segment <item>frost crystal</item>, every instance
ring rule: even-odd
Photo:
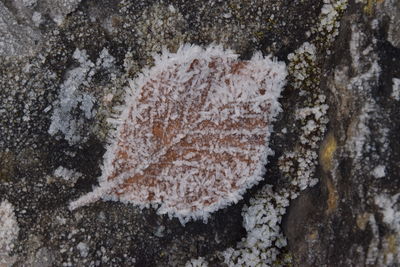
[[[250,200],[250,206],[245,206],[242,213],[243,219],[243,225],[247,232],[247,237],[237,244],[237,249],[229,248],[221,253],[225,259],[225,263],[229,266],[275,266],[277,258],[280,253],[279,249],[287,245],[287,241],[281,230],[280,224],[283,216],[286,211],[286,207],[289,206],[289,193],[285,189],[279,193],[274,192],[271,185],[265,185],[262,189],[255,197]]]
[[[383,215],[383,222],[389,226],[391,230],[395,231],[396,233],[400,233],[400,193],[398,193],[392,196],[386,194],[382,194],[375,197],[375,204],[381,208],[381,211]]]
[[[192,259],[185,264],[185,267],[208,267],[208,264],[203,257],[199,257],[198,259]]]
[[[55,101],[53,113],[51,119],[51,123],[48,130],[48,134],[55,135],[59,133],[63,134],[65,139],[72,145],[76,144],[84,139],[82,135],[84,131],[83,126],[85,121],[93,118],[96,114],[95,104],[96,99],[91,93],[83,91],[90,86],[94,75],[103,69],[111,72],[114,68],[114,63],[115,59],[109,54],[108,50],[104,48],[101,52],[95,64],[90,60],[85,50],[76,49],[73,54],[73,58],[80,66],[67,71],[65,80],[60,86],[58,100]],[[50,106],[44,110],[47,112],[53,107]]]
[[[7,200],[3,200],[0,205],[0,267],[2,264],[7,262],[9,251],[10,253],[14,246],[14,241],[17,239],[19,230],[18,224],[15,217],[13,207]]]
[[[400,100],[400,79],[396,78],[393,78],[392,80],[393,84],[392,89],[393,87],[391,97],[398,101]]]
[[[372,171],[372,175],[376,178],[381,178],[385,177],[386,173],[386,167],[383,165],[379,165],[375,167]]]
[[[59,166],[54,172],[54,176],[64,179],[64,180],[72,183],[73,184],[81,177],[82,177],[83,174],[74,170],[73,170]]]
[[[258,52],[248,61],[239,61],[238,56],[229,50],[224,50],[219,46],[211,46],[204,50],[200,46],[184,45],[175,53],[164,52],[155,58],[155,66],[143,72],[131,85],[132,92],[126,99],[127,104],[117,122],[118,128],[110,146],[106,153],[99,188],[70,204],[71,210],[101,198],[118,200],[135,204],[144,207],[151,205],[158,206],[158,213],[178,217],[183,224],[191,218],[195,219],[200,218],[206,220],[209,214],[232,203],[236,203],[245,191],[260,181],[264,173],[268,155],[272,154],[268,144],[274,118],[281,109],[278,100],[286,74],[285,65],[268,57],[264,58]]]
[[[87,79],[90,80],[94,73],[90,71],[96,66],[88,58],[87,51],[76,49],[72,57],[79,62],[80,66],[67,72],[67,78],[63,84],[61,85],[59,99],[52,115],[52,120],[48,131],[52,136],[58,132],[62,132],[65,136],[65,138],[70,144],[74,144],[80,141],[81,137],[78,132],[79,124],[72,116],[73,111],[79,107],[87,119],[93,117],[92,109],[94,100],[93,96],[79,91],[80,86],[85,83]]]

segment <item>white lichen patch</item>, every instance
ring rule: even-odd
[[[400,261],[400,253],[399,249],[400,245],[400,193],[392,195],[386,194],[382,194],[375,196],[374,201],[376,205],[380,208],[380,211],[383,217],[382,222],[390,229],[390,233],[386,235],[384,239],[382,239],[382,251],[376,256],[379,256],[377,260],[377,266],[396,266]],[[374,249],[377,250],[378,246]]]
[[[42,14],[38,12],[34,12],[32,15],[32,21],[36,27],[39,27],[42,22]]]
[[[391,97],[396,100],[399,101],[400,101],[400,79],[398,78],[393,78],[392,81],[392,90]]]
[[[246,230],[247,236],[238,243],[236,249],[230,248],[222,253],[225,259],[225,263],[229,266],[273,266],[277,260],[280,253],[280,249],[287,245],[287,241],[283,234],[280,226],[282,218],[286,211],[286,207],[289,205],[290,193],[283,191],[280,193],[275,193],[270,185],[266,185],[255,197],[250,200],[250,205],[244,207],[242,212],[243,220],[243,226]]]
[[[97,200],[98,198],[118,200],[144,207],[151,205],[158,206],[158,213],[178,217],[184,224],[190,219],[201,219],[206,220],[210,213],[238,201],[246,190],[262,180],[268,155],[273,154],[268,145],[273,120],[280,110],[278,98],[285,81],[286,69],[284,64],[258,53],[247,61],[239,61],[236,54],[219,46],[210,46],[204,49],[193,45],[182,45],[176,53],[165,52],[155,58],[155,66],[143,72],[131,85],[124,110],[116,121],[118,128],[106,153],[99,188],[71,204],[72,209]]]
[[[311,74],[313,74],[310,70],[310,66],[314,65],[316,60],[316,48],[314,44],[308,42],[304,42],[298,49],[288,55],[289,65],[288,67],[291,72],[293,78],[293,82],[291,83],[294,88],[302,90],[302,86],[305,82],[307,85],[311,85],[311,81],[309,79]]]
[[[83,124],[88,120],[93,118],[96,114],[96,110],[94,106],[96,102],[96,98],[90,93],[83,90],[85,88],[89,86],[95,73],[101,69],[113,70],[115,59],[109,53],[107,49],[102,50],[95,64],[89,58],[85,50],[76,49],[73,55],[73,59],[79,64],[79,66],[68,71],[66,75],[65,81],[61,84],[58,99],[54,104],[53,112],[50,126],[48,130],[49,134],[54,135],[58,133],[63,134],[65,140],[66,140],[72,145],[85,140],[82,136],[82,132]],[[78,116],[73,116],[77,111],[80,115]]]
[[[381,73],[381,69],[378,62],[379,58],[375,51],[377,49],[372,49],[376,44],[377,40],[373,37],[372,43],[369,36],[360,29],[358,25],[351,25],[351,38],[349,43],[352,62],[353,77],[350,80],[347,85],[347,89],[355,92],[361,94],[370,94],[372,88],[379,83],[379,77]]]
[[[185,264],[185,267],[208,267],[208,262],[202,257],[200,257],[196,259],[192,259]]]
[[[13,249],[18,236],[19,231],[19,227],[14,213],[14,209],[11,203],[10,204],[7,200],[3,200],[0,205],[0,266],[2,263],[6,264],[13,260],[8,256]]]
[[[377,166],[373,169],[371,174],[376,178],[381,178],[385,177],[386,173],[386,167],[383,165],[379,165]]]
[[[371,240],[369,244],[365,261],[366,266],[367,265],[375,265],[378,257],[379,256],[379,252],[378,248],[380,240],[379,235],[379,229],[376,220],[375,216],[371,214],[368,219],[368,223],[371,230],[372,236]]]
[[[81,257],[84,258],[86,258],[88,256],[89,252],[89,247],[86,243],[82,242],[80,242],[79,244],[78,242],[77,248]]]
[[[372,175],[378,178],[382,178],[385,171],[384,165],[375,166],[378,164],[375,161],[381,160],[387,157],[390,153],[389,131],[382,123],[387,115],[380,108],[375,101],[371,100],[366,102],[357,115],[356,113],[348,129],[348,138],[346,142],[346,147],[350,156],[360,163],[353,169],[365,168],[370,169]],[[373,138],[375,133],[380,138]],[[365,155],[368,155],[367,161],[366,162]],[[377,130],[373,130],[376,126]]]
[[[335,78],[338,82],[341,78],[345,83],[338,83],[339,87],[345,85],[343,89],[345,93],[348,93],[347,97],[355,97],[363,99],[361,107],[353,107],[353,114],[348,114],[352,120],[347,132],[347,136],[346,147],[350,156],[358,162],[354,167],[361,169],[366,168],[370,170],[371,174],[377,178],[383,177],[382,168],[374,169],[378,163],[375,161],[388,156],[390,152],[388,136],[390,130],[384,124],[388,115],[386,110],[382,107],[373,99],[372,90],[378,86],[382,71],[379,63],[379,56],[376,52],[377,41],[374,37],[370,38],[366,32],[357,24],[351,25],[351,38],[349,43],[352,63],[351,74],[351,78],[348,79],[350,69],[344,69],[342,72],[338,71]],[[347,100],[343,99],[343,102]]]
[[[371,133],[367,123],[371,120],[371,114],[375,111],[376,107],[375,108],[375,103],[365,103],[364,107],[361,110],[357,122],[353,124],[350,132],[351,134],[348,143],[353,158],[357,159],[361,159],[362,155],[365,150],[369,151],[369,148],[364,146],[369,142],[367,142]]]
[[[324,4],[321,10],[319,17],[319,23],[311,29],[312,33],[317,33],[316,41],[319,45],[324,47],[328,47],[332,44],[339,32],[340,23],[340,19],[341,15],[346,8],[349,0],[324,0]],[[330,53],[330,50],[327,50],[327,53]]]
[[[399,235],[400,235],[400,193],[391,196],[386,194],[381,194],[375,197],[375,204],[379,207],[380,207],[382,215],[383,215],[383,222],[388,225],[391,229]]]
[[[54,176],[55,176],[64,180],[69,183],[74,184],[75,184],[77,180],[81,177],[82,177],[82,173],[76,171],[71,169],[66,168],[62,166],[59,166],[54,172]]]
[[[301,145],[294,150],[286,152],[281,156],[279,167],[281,171],[296,189],[291,196],[293,198],[297,197],[298,192],[316,184],[318,180],[313,177],[318,161],[318,154],[317,150],[326,130],[328,105],[325,104],[326,98],[319,89],[318,78],[320,74],[319,68],[316,66],[317,52],[316,45],[306,42],[294,52],[288,55],[289,62],[289,70],[292,80],[290,85],[298,91],[300,96],[310,95],[312,99],[309,104],[301,107],[296,110],[295,118],[300,124],[300,134],[299,138]]]

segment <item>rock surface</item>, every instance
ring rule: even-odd
[[[292,1],[285,0],[217,1],[126,1],[2,0],[0,4],[0,202],[0,214],[7,212],[9,220],[0,220],[0,229],[5,229],[7,244],[0,246],[0,266],[185,266],[213,266],[234,265],[251,266],[261,262],[265,266],[398,266],[400,262],[400,70],[400,6],[397,0],[379,1],[360,0]],[[68,208],[69,202],[90,191],[97,183],[107,138],[112,130],[107,121],[123,102],[128,80],[135,77],[143,68],[152,64],[152,55],[165,47],[173,51],[182,43],[206,45],[214,42],[234,50],[244,59],[249,59],[255,51],[274,55],[287,63],[289,74],[287,85],[280,100],[283,110],[276,122],[271,140],[275,156],[270,157],[265,181],[248,192],[242,201],[212,215],[207,224],[198,221],[182,226],[178,220],[160,216],[152,209],[142,209],[117,202],[98,202],[72,212]]]

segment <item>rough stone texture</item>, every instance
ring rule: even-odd
[[[332,34],[322,34],[320,13],[322,4],[315,1],[263,0],[241,1],[237,0],[223,1],[91,1],[1,0],[0,8],[0,201],[6,200],[12,204],[19,228],[19,236],[9,257],[16,266],[132,266],[181,266],[193,258],[204,257],[213,265],[222,266],[218,252],[234,245],[247,234],[242,225],[242,207],[262,186],[250,190],[243,201],[213,215],[207,224],[192,222],[183,227],[178,221],[159,216],[151,209],[141,209],[115,202],[99,202],[73,212],[67,208],[69,202],[90,191],[99,176],[106,137],[110,130],[107,120],[122,101],[127,79],[135,76],[141,68],[152,63],[152,54],[165,46],[174,51],[181,42],[201,44],[218,43],[235,50],[244,58],[249,58],[257,49],[266,54],[272,53],[289,63],[287,56],[308,41],[316,45],[317,55],[312,69],[307,69],[310,93],[301,94],[296,90],[294,70],[281,100],[283,111],[274,128],[276,132],[270,141],[277,155],[271,158],[265,182],[277,188],[284,187],[288,180],[281,172],[279,158],[288,151],[301,146],[299,122],[294,119],[296,113],[305,103],[312,106],[316,99],[313,95],[324,94],[329,107],[327,131],[322,130],[310,138],[318,141],[319,163],[314,176],[320,180],[318,184],[299,193],[299,197],[290,203],[282,225],[289,244],[281,252],[290,255],[294,266],[398,266],[400,262],[399,192],[400,188],[400,106],[395,96],[395,79],[400,79],[399,18],[399,1],[351,0],[340,20],[339,34],[331,45]],[[68,111],[68,121],[80,138],[77,142],[69,143],[62,131],[52,134],[48,132],[55,109],[62,106],[60,96],[75,69],[86,68],[88,75],[73,87],[74,104]],[[54,174],[60,166],[76,174],[76,179],[64,179]],[[73,58],[77,51],[86,51],[87,59]],[[83,106],[94,99],[88,117]],[[293,65],[301,67],[301,61]]]
[[[0,1],[0,34],[1,32],[0,41],[0,55],[4,56],[7,55],[30,55],[36,50],[36,46],[35,42],[40,38],[40,34],[30,26],[23,22],[19,23],[17,17]]]
[[[378,13],[382,15],[382,19],[386,24],[387,22],[386,28],[387,26],[387,39],[394,47],[399,48],[400,48],[400,23],[398,22],[400,19],[400,4],[398,1],[392,0],[390,1],[385,1],[383,5],[377,9]]]
[[[400,50],[394,46],[400,35],[394,33],[399,21],[394,17],[399,16],[398,1],[372,2],[366,3],[351,3],[342,19],[340,33],[331,57],[324,65],[325,78],[320,82],[328,94],[330,120],[327,137],[331,143],[321,147],[320,158],[321,168],[318,174],[321,182],[313,188],[306,191],[291,204],[286,220],[285,227],[290,246],[296,263],[300,266],[399,266],[399,222],[392,224],[384,221],[384,211],[380,206],[380,198],[396,198],[386,209],[399,210],[398,194],[400,186],[399,151],[399,102],[391,97],[392,89],[392,79],[400,76]],[[379,166],[384,166],[384,176],[374,175],[374,169]],[[326,153],[330,145],[333,152],[328,162],[321,154]],[[380,15],[390,9],[392,16],[383,18]]]

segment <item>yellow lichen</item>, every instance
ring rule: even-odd
[[[363,10],[367,15],[371,15],[375,12],[374,11],[376,4],[380,4],[383,3],[384,0],[368,0],[364,1],[365,3],[364,8],[363,6]]]
[[[326,137],[321,146],[319,160],[320,158],[320,163],[324,171],[326,172],[331,171],[333,163],[332,165],[334,155],[337,148],[337,143],[335,138],[333,134],[329,133]]]
[[[356,219],[356,223],[359,229],[364,231],[365,230],[369,220],[371,214],[369,213],[361,213],[363,214],[358,214]]]
[[[334,185],[330,179],[327,179],[326,185],[328,190],[327,209],[327,214],[330,214],[336,210],[338,203],[338,199],[339,197],[336,189]]]
[[[309,235],[308,233],[308,239],[309,241],[313,241],[317,240],[319,236],[318,231],[314,229]]]

